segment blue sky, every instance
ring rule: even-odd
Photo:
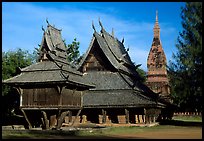
[[[158,10],[159,23],[160,27],[160,35],[163,48],[167,58],[167,62],[172,59],[172,53],[176,53],[176,49],[175,44],[180,31],[182,31],[180,12],[181,14],[181,6],[185,6],[185,2],[2,2],[2,51],[14,50],[17,48],[21,48],[32,52],[41,42],[43,34],[41,27],[47,28],[46,18],[48,18],[49,23],[59,29],[62,29],[62,38],[65,39],[67,44],[71,43],[75,37],[80,43],[80,54],[85,53],[90,43],[92,35],[93,35],[92,22],[93,21],[97,31],[100,32],[100,27],[98,21],[99,18],[107,32],[111,33],[113,28],[116,37],[120,40],[124,37],[125,41],[124,44],[127,49],[129,46],[129,54],[133,62],[137,64],[142,64],[141,68],[147,71],[147,59],[151,46],[153,38],[153,29],[155,21],[156,10]]]

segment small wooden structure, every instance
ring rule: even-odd
[[[101,22],[99,21],[101,28],[101,32],[97,33],[93,24],[94,33],[89,47],[86,53],[83,57],[79,65],[75,66],[66,62],[66,49],[61,37],[61,31],[48,24],[47,29],[44,33],[41,45],[39,49],[39,60],[37,63],[22,69],[20,74],[2,82],[15,87],[20,95],[20,107],[28,123],[28,128],[33,128],[42,125],[42,128],[47,129],[53,128],[60,129],[63,122],[71,123],[70,126],[76,121],[83,123],[89,121],[95,123],[105,123],[109,122],[114,123],[121,123],[121,116],[123,116],[125,123],[140,123],[142,119],[144,123],[154,122],[160,113],[161,109],[165,107],[165,105],[159,101],[158,96],[139,80],[141,79],[136,70],[135,66],[132,62],[122,42],[115,38],[114,35],[110,35],[103,27]]]
[[[56,127],[60,128],[65,116],[68,115],[75,114],[82,109],[82,97],[83,91],[87,90],[92,87],[94,87],[93,85],[83,79],[83,74],[72,67],[67,63],[66,56],[67,55],[65,45],[61,38],[61,31],[48,24],[47,29],[44,33],[41,45],[39,51],[39,58],[37,63],[21,69],[21,73],[13,78],[8,79],[3,82],[14,87],[15,87],[20,95],[20,107],[30,127],[29,128],[38,126],[41,122],[41,116],[42,118],[43,128],[47,129],[52,127],[56,125]]]

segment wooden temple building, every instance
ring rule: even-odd
[[[156,93],[157,93],[164,99],[168,101],[170,101],[170,88],[169,81],[167,73],[166,64],[167,66],[166,57],[161,43],[160,36],[160,29],[158,21],[158,12],[156,12],[156,19],[154,27],[154,35],[152,45],[148,56],[147,63],[147,68],[148,68],[146,85],[152,90]]]
[[[41,44],[38,50],[39,56],[38,62],[22,69],[19,75],[3,81],[3,83],[11,86],[16,89],[20,97],[20,108],[27,122],[28,128],[32,128],[41,126],[44,129],[61,128],[64,122],[71,126],[76,122],[89,122],[93,123],[104,124],[108,122],[113,123],[130,123],[135,124],[143,122],[146,123],[155,122],[160,113],[161,109],[165,108],[165,104],[161,102],[157,94],[141,82],[141,78],[138,74],[135,66],[132,62],[122,42],[105,30],[101,22],[99,21],[101,31],[98,33],[93,25],[94,32],[88,49],[78,65],[69,64],[66,60],[67,56],[65,44],[62,39],[60,30],[52,26],[48,23],[47,28],[44,32]]]

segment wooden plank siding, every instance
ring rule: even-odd
[[[22,100],[22,107],[32,108],[33,107],[41,107],[41,108],[65,106],[80,107],[81,105],[81,91],[67,89],[63,89],[60,95],[56,88],[34,88],[32,89],[23,89]],[[62,100],[60,101],[60,96]]]
[[[62,94],[62,105],[78,106],[81,106],[81,94],[82,92],[80,91],[67,89],[63,89]]]

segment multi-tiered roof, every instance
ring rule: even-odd
[[[93,86],[86,81],[82,78],[83,74],[75,69],[69,65],[66,58],[67,58],[66,48],[64,42],[62,41],[61,34],[61,30],[59,30],[49,24],[48,25],[46,31],[43,29],[44,31],[42,41],[39,49],[38,50],[39,57],[38,58],[38,62],[22,69],[20,74],[16,76],[6,80],[3,82],[12,85],[26,85],[24,86],[33,85],[37,85],[37,86],[49,84],[66,85],[86,89]]]

